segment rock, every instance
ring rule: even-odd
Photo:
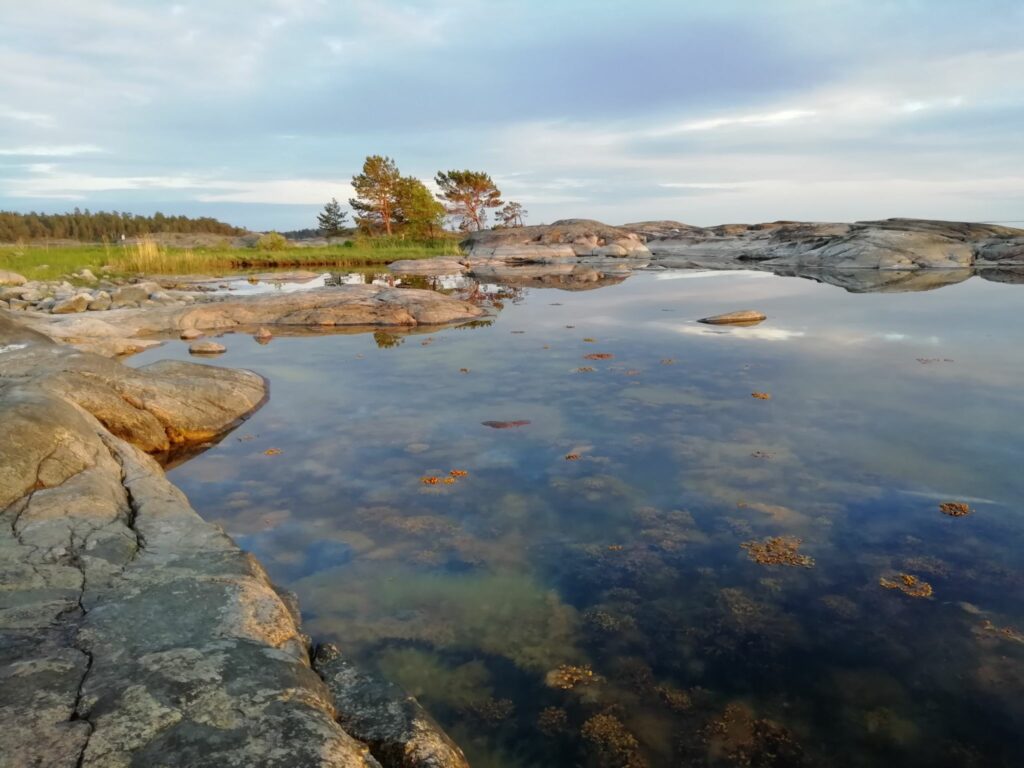
[[[9,308],[12,310],[25,310],[29,308],[30,302],[14,298],[8,299]]]
[[[384,768],[470,768],[462,752],[430,717],[414,697],[407,695],[395,686],[356,668],[342,657],[335,646],[327,644],[318,648],[314,658],[314,669],[320,674],[333,696],[338,712],[338,721],[347,733],[368,745],[371,753]]]
[[[71,297],[58,301],[51,307],[50,312],[53,314],[67,314],[83,312],[87,309],[89,304],[92,299],[91,295],[86,293],[81,293]]]
[[[151,294],[160,293],[162,289],[157,283],[146,281],[135,284],[122,286],[116,289],[111,296],[113,304],[116,306],[128,305],[134,303],[140,303],[149,299]]]
[[[15,286],[24,285],[27,281],[25,277],[12,271],[0,269],[0,285]]]
[[[205,367],[187,363],[189,373],[174,378],[174,369],[142,376],[169,395],[161,405],[128,404],[139,377],[121,364],[68,350],[0,318],[0,343],[19,345],[0,358],[0,416],[6,435],[0,443],[0,508],[6,512],[0,535],[0,669],[4,728],[0,730],[0,756],[8,766],[213,765],[379,766],[366,749],[337,724],[329,691],[313,670],[296,617],[271,586],[262,568],[216,527],[202,521],[152,458],[106,429],[94,402],[68,400],[76,391],[66,380],[67,373],[87,369],[113,396],[107,404],[127,418],[132,411],[183,417],[196,405],[217,410],[219,432],[253,408],[251,399],[228,390],[199,396],[191,388]],[[242,379],[263,387],[259,377],[244,373]]]
[[[10,305],[6,300],[0,299],[0,309],[10,310]]]
[[[97,278],[93,272],[87,268],[84,268],[74,275],[83,281],[93,282],[97,281]]]
[[[226,347],[218,343],[211,341],[194,341],[189,347],[190,354],[199,355],[214,355],[226,352]]]
[[[99,291],[88,305],[88,310],[93,311],[104,311],[110,308],[112,302],[109,294],[104,291]]]
[[[571,219],[558,221],[550,225],[497,229],[471,233],[462,244],[470,261],[477,259],[496,259],[508,262],[533,263],[583,256],[592,256],[620,258],[627,256],[646,257],[650,255],[640,234],[592,220]]]
[[[202,337],[205,334],[201,331],[196,329],[186,329],[180,333],[180,339],[185,340],[194,340]]]
[[[742,310],[699,319],[699,322],[709,324],[721,325],[722,324],[731,324],[750,325],[759,323],[767,319],[765,314],[755,310]]]
[[[261,326],[254,335],[254,338],[257,342],[265,344],[272,340],[273,335],[269,329]]]

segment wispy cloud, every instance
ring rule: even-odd
[[[94,145],[84,144],[75,144],[71,145],[29,145],[10,148],[0,148],[0,156],[29,157],[71,157],[88,154],[102,153],[106,150]]]

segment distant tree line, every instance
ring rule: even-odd
[[[348,199],[355,216],[355,225],[362,234],[374,236],[399,236],[414,239],[430,239],[440,235],[449,219],[461,231],[478,231],[486,227],[489,210],[496,209],[496,227],[523,227],[527,211],[517,202],[506,202],[501,199],[501,192],[488,174],[479,171],[455,170],[438,172],[434,180],[440,192],[435,195],[418,178],[402,175],[393,159],[387,156],[374,155],[366,158],[361,172],[353,176],[352,181],[355,197]],[[318,216],[318,231],[326,237],[347,233],[347,214],[333,197]]]
[[[118,240],[122,235],[129,237],[160,233],[206,233],[224,235],[243,235],[246,230],[235,227],[210,217],[191,218],[184,216],[167,216],[158,212],[151,216],[143,216],[114,211],[108,212],[93,212],[76,208],[72,212],[61,214],[23,213],[0,211],[0,242],[49,238],[85,241]]]

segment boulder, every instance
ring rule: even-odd
[[[12,271],[0,269],[0,285],[15,286],[24,285],[27,281],[25,277]]]
[[[83,312],[87,309],[92,299],[91,295],[87,293],[80,293],[68,298],[58,301],[51,307],[50,312],[53,314],[69,314]]]
[[[197,329],[186,329],[180,333],[180,339],[185,340],[194,340],[202,337],[204,334],[203,332]]]
[[[110,308],[112,301],[110,295],[104,291],[99,291],[88,305],[88,310],[93,311],[104,311]]]

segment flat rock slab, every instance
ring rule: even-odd
[[[194,355],[218,355],[224,353],[227,349],[224,345],[211,341],[196,341],[189,345],[189,352]]]
[[[763,313],[755,310],[741,310],[712,316],[700,319],[699,322],[707,324],[722,325],[728,324],[745,325],[752,325],[757,324],[765,320],[767,316]]]

